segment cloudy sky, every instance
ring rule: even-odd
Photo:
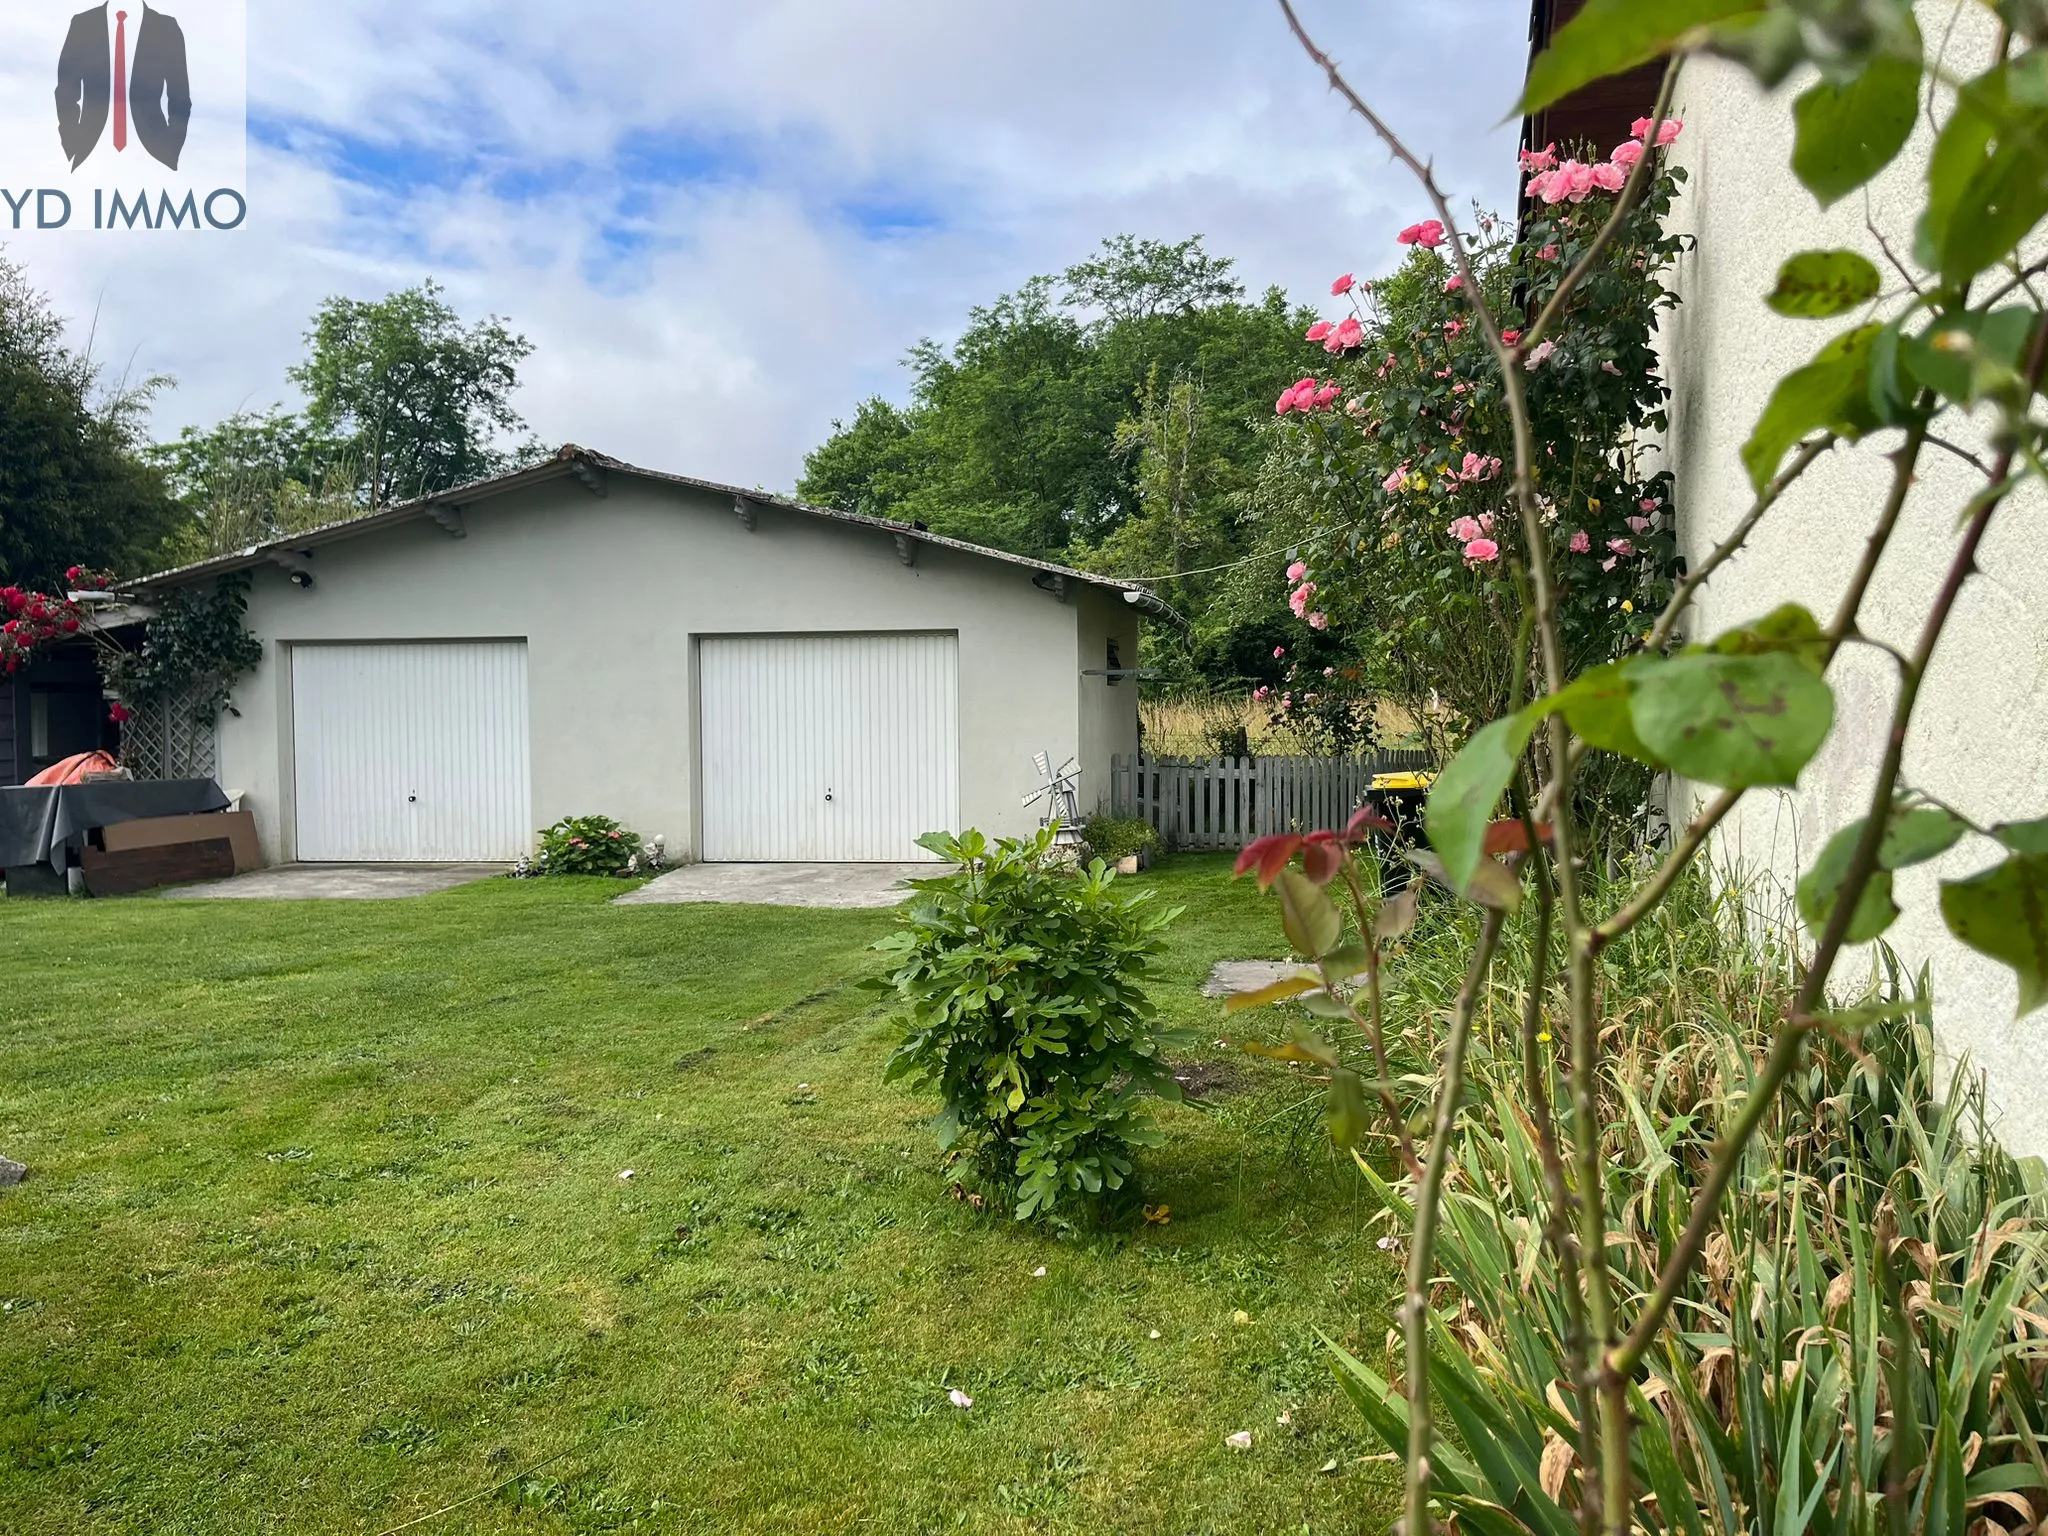
[[[310,311],[329,292],[371,297],[434,275],[465,315],[505,314],[536,343],[518,405],[544,440],[580,442],[648,465],[782,490],[795,482],[803,455],[864,394],[904,395],[903,351],[921,335],[956,335],[968,306],[1080,258],[1114,231],[1172,240],[1200,231],[1255,290],[1273,282],[1310,299],[1339,271],[1392,265],[1392,230],[1427,214],[1414,188],[1322,86],[1268,0],[751,0],[742,6],[691,0],[364,0],[311,5],[248,0],[250,220],[232,235],[0,235],[115,368],[177,376],[157,415],[158,432],[282,398]],[[1516,0],[1301,0],[1304,18],[1413,142],[1431,149],[1452,193],[1503,206],[1512,192],[1513,128],[1498,127],[1525,62],[1527,5]]]

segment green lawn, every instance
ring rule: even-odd
[[[1276,913],[1208,857],[1173,862],[1147,881],[1186,904],[1158,999],[1239,1082],[1208,1109],[1168,1110],[1169,1142],[1141,1160],[1148,1200],[1171,1204],[1171,1224],[1066,1242],[947,1200],[926,1101],[879,1079],[891,1032],[863,978],[888,913],[608,905],[605,881],[486,882],[441,895],[391,902],[0,901],[0,1150],[33,1165],[28,1183],[0,1194],[0,1532],[382,1532],[503,1484],[413,1531],[1339,1531],[1379,1524],[1393,1488],[1319,1354],[1317,1326],[1379,1358],[1394,1275],[1364,1229],[1359,1181],[1291,1108],[1303,1087],[1287,1069],[1211,1049],[1222,1013],[1194,990],[1213,958],[1276,953]]]

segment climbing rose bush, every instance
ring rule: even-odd
[[[1290,608],[1305,627],[1345,638],[1350,671],[1372,692],[1392,698],[1448,741],[1505,710],[1526,602],[1510,572],[1524,553],[1512,502],[1513,435],[1498,374],[1444,246],[1449,237],[1438,220],[1408,226],[1393,238],[1410,253],[1394,275],[1373,283],[1346,273],[1331,285],[1349,312],[1316,322],[1304,337],[1327,361],[1280,395],[1261,512],[1295,541],[1282,573]],[[1538,494],[1564,596],[1560,617],[1574,672],[1636,648],[1679,573],[1671,483],[1645,451],[1666,425],[1667,392],[1650,339],[1659,313],[1676,302],[1662,281],[1683,244],[1663,227],[1685,172],[1660,166],[1612,252],[1568,299],[1558,326],[1521,360],[1528,374]],[[1473,269],[1513,343],[1592,241],[1645,146],[1648,122],[1602,157],[1547,149],[1522,155],[1531,211],[1520,234],[1499,218],[1481,218],[1467,245]],[[1675,122],[1657,135],[1659,148],[1677,137]],[[1297,708],[1305,690],[1291,686],[1284,695]]]

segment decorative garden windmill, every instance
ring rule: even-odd
[[[1078,804],[1078,783],[1081,776],[1074,758],[1069,758],[1055,773],[1051,768],[1048,754],[1040,752],[1034,755],[1034,767],[1047,783],[1023,798],[1022,805],[1029,807],[1042,800],[1048,802],[1039,825],[1057,820],[1060,826],[1055,838],[1055,846],[1075,845],[1081,841]]]

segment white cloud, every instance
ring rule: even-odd
[[[1313,302],[1336,271],[1392,265],[1391,230],[1424,214],[1418,190],[1325,88],[1272,7],[1233,0],[1056,0],[1003,8],[937,0],[769,0],[746,6],[391,0],[303,8],[256,0],[250,17],[251,222],[235,235],[14,236],[11,251],[83,326],[97,310],[96,351],[116,363],[179,376],[158,414],[162,430],[281,397],[311,309],[331,291],[371,296],[433,274],[466,314],[504,313],[537,344],[518,404],[538,433],[685,472],[787,488],[808,448],[866,392],[903,393],[900,355],[919,335],[955,332],[969,305],[1075,260],[1119,230],[1172,240],[1200,230],[1255,291],[1274,282]],[[1524,65],[1526,8],[1512,0],[1413,0],[1364,8],[1312,0],[1303,8],[1358,84],[1436,163],[1452,195],[1503,204],[1512,194],[1512,128],[1495,128]]]

